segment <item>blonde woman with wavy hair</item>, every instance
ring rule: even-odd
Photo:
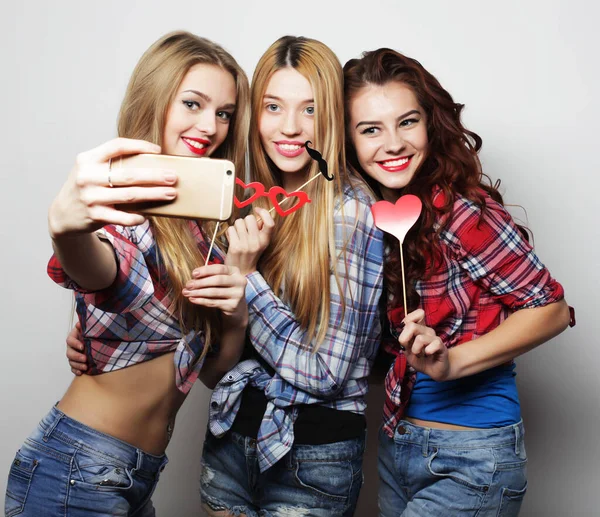
[[[150,498],[167,460],[164,453],[172,432],[176,414],[198,375],[211,386],[238,361],[243,345],[248,315],[244,294],[246,280],[237,267],[223,263],[227,258],[216,248],[205,267],[213,226],[199,221],[184,221],[155,217],[145,220],[141,215],[120,211],[115,205],[124,202],[174,199],[177,176],[168,170],[109,170],[110,160],[124,154],[155,153],[190,156],[213,156],[231,159],[243,176],[249,116],[249,89],[246,76],[234,59],[222,47],[184,31],[164,35],[145,52],[134,70],[122,104],[118,126],[119,138],[79,155],[71,174],[50,207],[48,220],[54,251],[47,273],[60,285],[74,290],[89,374],[76,377],[58,404],[50,410],[19,450],[10,469],[5,506],[7,515],[39,516],[132,515],[147,517],[155,514]]]
[[[219,381],[211,398],[209,426],[203,452],[201,493],[204,509],[211,515],[279,515],[294,511],[313,516],[352,516],[362,483],[362,464],[366,424],[364,414],[367,379],[380,339],[378,304],[381,292],[383,246],[381,233],[374,227],[370,211],[372,198],[361,180],[348,177],[344,161],[343,74],[338,58],[326,45],[312,39],[286,36],[275,42],[259,60],[251,87],[250,180],[261,182],[267,191],[278,186],[290,194],[320,172],[306,151],[307,140],[321,152],[334,176],[333,182],[321,177],[303,187],[312,201],[290,215],[273,219],[267,209],[271,203],[265,196],[254,203],[256,214],[240,219],[227,229],[228,249],[227,263],[236,265],[247,278],[246,299],[249,311],[248,340],[242,361]]]

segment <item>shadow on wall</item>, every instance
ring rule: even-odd
[[[383,407],[385,398],[385,390],[383,384],[370,384],[369,392],[367,396],[367,409],[366,413],[368,429],[367,444],[363,466],[364,482],[359,499],[356,512],[354,517],[375,517],[378,513],[377,499],[378,487],[377,456],[379,430],[382,420]]]

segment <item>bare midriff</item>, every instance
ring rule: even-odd
[[[428,421],[414,418],[410,417],[405,417],[404,420],[419,426],[424,427],[443,430],[464,430],[468,431],[475,430],[479,430],[478,428],[468,427],[451,424],[444,423],[432,421]]]
[[[164,453],[174,426],[176,414],[186,396],[176,386],[173,353],[165,354],[157,358],[122,369],[98,375],[82,375],[75,378],[57,407],[68,416],[94,429],[119,439],[154,455],[160,455]]]

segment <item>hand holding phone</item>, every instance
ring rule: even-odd
[[[49,231],[52,239],[92,232],[108,224],[130,226],[140,224],[145,220],[142,215],[120,211],[117,206],[126,201],[132,199],[142,199],[146,201],[166,201],[174,199],[177,193],[173,186],[177,179],[175,175],[159,169],[138,169],[136,176],[112,174],[109,168],[110,161],[117,159],[123,154],[154,153],[160,152],[159,146],[145,141],[121,138],[117,138],[109,141],[93,149],[79,154],[69,175],[50,207],[48,214]]]
[[[117,209],[148,215],[194,219],[203,219],[223,221],[228,219],[231,215],[233,207],[233,199],[235,184],[235,171],[234,164],[230,161],[222,159],[188,157],[151,154],[140,154],[128,156],[122,156],[112,160],[111,170],[118,174],[119,169],[127,169],[130,173],[136,169],[152,169],[169,170],[175,173],[178,179],[175,188],[177,192],[176,198],[172,200],[167,200],[130,203],[119,205]]]

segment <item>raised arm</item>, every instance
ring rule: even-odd
[[[117,173],[109,170],[109,160],[122,154],[159,153],[160,147],[145,141],[117,138],[89,151],[80,154],[70,175],[51,205],[48,216],[49,231],[56,257],[65,273],[82,289],[93,291],[102,289],[111,285],[117,274],[116,259],[111,244],[93,232],[108,224],[131,226],[141,224],[144,220],[143,216],[116,210],[115,204],[127,202],[174,199],[176,192],[172,185],[176,182],[176,176],[161,170],[121,170]]]
[[[500,205],[491,202],[482,217],[469,206],[461,205],[450,228],[451,235],[448,241],[454,243],[454,258],[466,273],[490,295],[503,304],[510,313],[498,326],[483,334],[448,350],[433,330],[425,325],[426,315],[422,310],[409,314],[406,319],[406,325],[399,338],[400,343],[405,346],[407,358],[414,368],[429,375],[435,380],[450,380],[472,375],[507,362],[547,341],[566,329],[570,319],[569,308],[563,298],[564,294],[562,286],[552,278],[549,272],[540,261],[527,241],[523,238],[510,217]]]

